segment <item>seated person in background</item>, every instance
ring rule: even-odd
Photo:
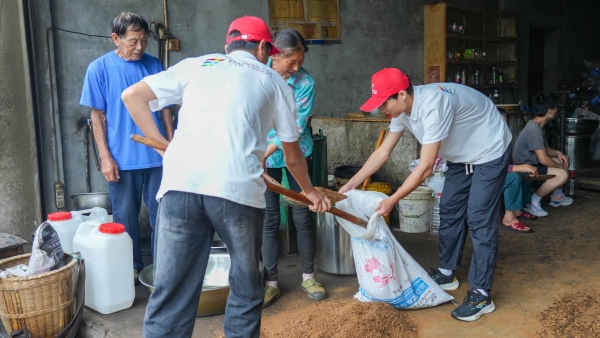
[[[505,213],[501,221],[507,230],[526,233],[530,233],[534,231],[522,223],[519,219],[525,219],[534,220],[538,218],[527,211],[522,211],[523,205],[531,203],[531,193],[533,181],[523,181],[521,176],[525,173],[533,177],[537,177],[537,168],[529,164],[513,165],[511,160],[509,163],[508,172],[504,182],[503,192],[504,196]],[[507,114],[504,109],[498,108],[505,122],[508,124]]]
[[[573,199],[564,195],[561,187],[568,180],[568,174],[569,158],[561,152],[549,147],[542,130],[548,121],[554,119],[557,113],[557,96],[548,92],[541,92],[533,97],[533,112],[535,116],[530,120],[521,132],[514,146],[513,157],[514,163],[521,164],[530,164],[538,168],[538,174],[543,175],[550,174],[556,177],[546,180],[532,196],[531,203],[526,206],[524,210],[536,216],[541,217],[549,215],[541,206],[541,198],[552,193],[549,205],[555,207],[572,205]]]

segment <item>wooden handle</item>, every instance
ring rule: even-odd
[[[272,191],[303,203],[307,205],[312,205],[312,202],[305,196],[301,194],[285,188],[278,182],[268,175],[263,173],[263,179],[266,184],[268,189]],[[363,227],[367,227],[368,222],[362,219],[332,206],[328,212],[332,214],[340,217],[348,221]]]
[[[386,131],[387,130],[383,129],[380,132],[379,137],[377,143],[375,147],[375,151],[379,148],[383,141]],[[365,179],[363,183],[362,190],[366,190],[370,180],[370,177],[369,177]]]
[[[557,175],[538,175],[538,177],[524,176],[521,177],[522,180],[532,180],[530,181],[539,180],[545,180],[550,179],[555,177]]]
[[[159,142],[152,139],[147,138],[140,135],[134,134],[130,134],[130,139],[136,142],[149,146],[158,150],[160,150],[164,151],[167,149],[168,145]]]

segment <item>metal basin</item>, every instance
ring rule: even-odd
[[[600,122],[599,120],[582,119],[572,118],[566,118],[565,123],[565,133],[573,135],[590,135],[594,134]],[[553,123],[554,125],[554,130],[558,133],[560,133],[560,117],[556,117]]]
[[[76,210],[83,210],[90,209],[94,207],[100,207],[106,209],[109,215],[112,215],[112,205],[110,199],[109,194],[105,192],[97,192],[93,193],[87,193],[77,194],[70,197],[73,199],[74,205]]]
[[[221,314],[225,312],[226,304],[230,289],[228,283],[230,263],[230,257],[228,253],[225,249],[217,249],[213,248],[210,255],[202,287],[200,299],[197,310],[196,316],[201,317]],[[154,289],[153,274],[153,265],[149,265],[142,270],[139,276],[140,282],[149,288],[152,293]],[[260,266],[260,271],[264,269],[261,261]]]

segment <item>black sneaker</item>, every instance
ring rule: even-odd
[[[495,305],[492,300],[491,295],[485,296],[478,291],[474,287],[468,291],[463,303],[458,307],[451,313],[452,317],[464,321],[474,321],[478,319],[483,315],[493,312],[495,309]]]
[[[445,275],[437,269],[434,270],[432,269],[429,274],[429,275],[438,285],[442,290],[455,290],[459,287],[459,283],[453,271],[449,277]]]

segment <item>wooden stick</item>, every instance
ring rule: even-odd
[[[149,146],[158,150],[160,150],[164,151],[167,149],[168,145],[159,142],[155,140],[144,137],[140,135],[134,134],[130,134],[130,139],[136,142]]]
[[[297,201],[301,202],[307,205],[312,205],[312,202],[305,196],[301,194],[285,188],[281,184],[265,173],[264,172],[263,177],[268,189],[272,191],[293,199]],[[341,218],[365,228],[367,227],[368,222],[362,219],[332,206],[328,212]]]
[[[380,132],[379,137],[377,143],[375,147],[375,151],[379,148],[383,141],[386,131],[387,130],[383,129]],[[364,180],[362,188],[363,191],[367,189],[367,185],[368,185],[370,180],[370,176]]]

